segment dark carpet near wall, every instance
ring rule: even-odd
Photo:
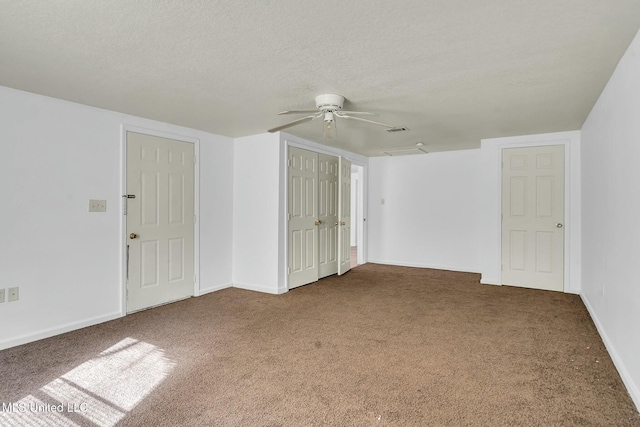
[[[640,418],[579,296],[527,289],[481,285],[477,274],[365,264],[340,277],[331,277],[277,296],[231,288],[132,315],[117,320],[0,352],[0,402],[14,402],[29,396],[44,396],[43,387],[124,339],[131,338],[158,347],[173,366],[168,375],[133,408],[126,408],[117,425],[129,426],[284,425],[355,425],[360,426],[495,425],[640,425]],[[125,387],[110,393],[126,393],[126,377],[111,383],[110,387]],[[80,425],[83,418],[73,414],[72,420]]]

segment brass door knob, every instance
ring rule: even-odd
[[[133,233],[132,233],[129,235],[130,239],[136,239],[138,237],[137,234]]]

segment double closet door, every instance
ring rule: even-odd
[[[343,274],[350,269],[350,227],[351,163],[344,158],[331,156],[289,146],[288,161],[288,207],[289,289],[304,285],[333,274]]]

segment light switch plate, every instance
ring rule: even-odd
[[[3,303],[5,300],[5,289],[0,289],[0,303]]]
[[[8,288],[8,302],[16,301],[19,300],[19,287],[11,287],[13,288]]]
[[[106,212],[106,200],[98,200],[90,199],[89,202],[89,212]]]

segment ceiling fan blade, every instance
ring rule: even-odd
[[[323,138],[326,139],[335,139],[337,135],[336,126],[336,122],[333,120],[329,121],[324,121],[323,128]]]
[[[298,119],[283,125],[273,128],[269,129],[268,132],[272,133],[291,127],[304,122],[314,120],[322,116],[322,114],[317,114]]]
[[[354,117],[346,115],[339,115],[339,117],[352,120],[360,121],[385,127],[388,128],[395,128],[396,126],[386,124],[374,121],[361,118],[357,117]]]
[[[344,114],[348,114],[367,115],[379,115],[376,113],[368,112],[348,111],[340,110],[335,112],[336,115],[341,116]]]
[[[318,110],[289,110],[278,113],[278,115],[295,114],[311,114],[318,113]]]

